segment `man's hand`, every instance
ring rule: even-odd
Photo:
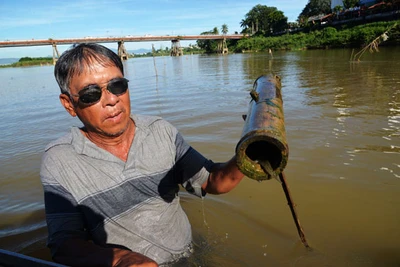
[[[141,254],[134,252],[126,250],[119,250],[114,253],[113,267],[158,267],[157,263],[151,259]]]

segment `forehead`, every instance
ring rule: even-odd
[[[71,79],[75,77],[76,76],[80,76],[84,74],[89,74],[98,72],[100,69],[113,67],[117,68],[117,67],[114,62],[110,59],[106,57],[102,56],[97,56],[95,57],[91,56],[93,57],[82,58],[78,61],[76,61],[74,65],[71,68],[70,75],[69,75]]]
[[[72,86],[78,84],[83,84],[98,83],[107,82],[112,79],[118,77],[124,77],[121,71],[113,62],[109,61],[107,62],[91,61],[80,64],[82,65],[70,76],[69,85]]]

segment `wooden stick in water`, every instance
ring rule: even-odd
[[[286,197],[295,223],[298,231],[298,233],[302,242],[306,248],[310,248],[306,240],[305,235],[299,221],[295,208],[295,206],[292,200],[288,187],[286,182],[284,173],[282,171],[279,175],[280,180]]]
[[[299,221],[295,208],[295,204],[294,204],[287,185],[283,171],[279,174],[279,180],[276,176],[270,163],[268,160],[260,160],[260,159],[256,162],[258,162],[267,176],[267,179],[276,178],[281,184],[283,189],[294,220],[301,240],[306,248],[310,248],[307,242],[302,228]]]

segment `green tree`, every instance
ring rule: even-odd
[[[307,23],[308,19],[308,17],[304,15],[299,15],[298,19],[297,20],[298,23],[300,27],[304,27]]]
[[[208,53],[212,53],[216,51],[217,49],[217,42],[214,40],[197,40],[197,46],[202,49],[206,51]],[[219,34],[218,28],[214,26],[213,30],[204,32],[203,32],[199,35],[212,35]]]
[[[335,6],[332,11],[335,13],[338,13],[343,10],[343,6],[339,5],[337,6]]]
[[[343,3],[344,8],[348,9],[351,8],[355,7],[359,5],[359,0],[344,0],[342,1]]]
[[[331,11],[331,0],[309,0],[309,1],[301,12],[298,17],[298,21],[304,21],[304,17],[308,18],[312,16],[315,16],[321,14],[329,14]]]
[[[290,29],[294,29],[299,27],[299,24],[296,22],[288,22],[288,28]]]
[[[221,30],[222,34],[226,35],[228,32],[228,26],[225,24],[224,23],[221,27]]]
[[[277,11],[271,12],[268,17],[268,19],[269,19],[272,31],[274,33],[280,32],[288,28],[288,24],[287,17],[285,17],[283,12],[278,10]]]
[[[268,34],[279,32],[287,28],[287,17],[285,17],[283,12],[278,10],[276,7],[269,7],[264,5],[258,4],[251,9],[245,16],[245,18],[241,21],[240,25],[243,29],[243,33],[257,33],[265,34],[270,35]]]

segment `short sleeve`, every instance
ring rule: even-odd
[[[176,155],[177,159],[175,167],[175,174],[180,184],[190,193],[200,197],[204,196],[205,194],[201,187],[204,182],[209,178],[210,173],[213,163],[212,161],[207,159],[201,154],[193,148],[188,145],[184,140],[179,132],[176,137],[176,141],[177,153]],[[187,149],[182,149],[183,146]]]

